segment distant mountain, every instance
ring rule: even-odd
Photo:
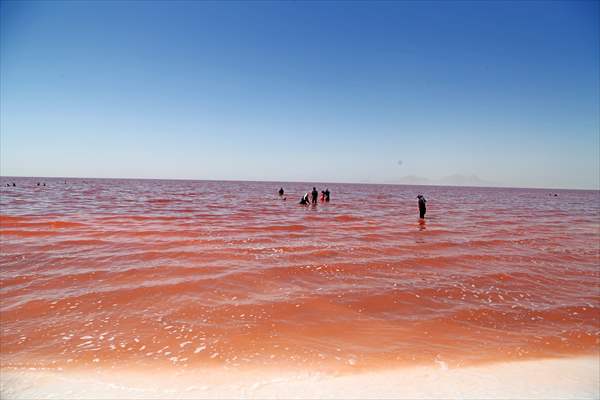
[[[437,185],[460,186],[497,186],[498,184],[494,182],[484,180],[475,175],[468,175],[455,174],[436,179],[431,179],[424,177],[413,175],[404,176],[394,181],[394,183],[412,185]]]

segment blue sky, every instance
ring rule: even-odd
[[[434,180],[450,175],[474,175],[487,182],[505,186],[595,188],[600,186],[600,121],[599,2],[309,2],[82,2],[2,2],[0,21],[0,171],[2,175],[320,181],[394,183],[413,175]]]

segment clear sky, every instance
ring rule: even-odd
[[[0,23],[0,161],[1,175],[319,181],[393,183],[412,175],[435,180],[452,174],[475,175],[482,180],[505,186],[598,188],[600,184],[600,122],[599,1],[495,2],[224,2],[163,2],[2,1]]]

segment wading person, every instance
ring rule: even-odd
[[[319,194],[315,187],[314,186],[311,194],[312,196],[312,202],[313,204],[317,204],[318,198],[318,194]]]
[[[418,202],[420,219],[424,219],[425,218],[426,210],[426,200],[423,195],[418,195],[417,198],[418,198]]]
[[[304,205],[308,205],[309,203],[308,193],[306,193],[301,199],[299,203],[300,204]]]

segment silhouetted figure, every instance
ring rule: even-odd
[[[10,187],[10,184],[8,183],[5,184],[7,185],[5,186]]]
[[[46,183],[43,183],[43,186],[46,186]]]
[[[13,181],[12,186],[15,187],[16,187],[16,185]]]
[[[325,195],[325,201],[328,202],[330,201],[330,192],[327,187],[324,193]]]
[[[312,203],[315,204],[317,203],[318,199],[318,192],[314,186],[311,194],[312,196]]]
[[[426,210],[426,200],[423,195],[418,195],[417,198],[418,198],[418,202],[420,218],[423,219],[425,218]]]
[[[284,192],[283,188],[280,188],[278,192],[279,196],[283,196]]]
[[[37,186],[40,186],[40,182],[37,182]]]
[[[299,203],[300,204],[304,205],[308,205],[309,204],[309,200],[308,193],[306,193],[301,199]]]

